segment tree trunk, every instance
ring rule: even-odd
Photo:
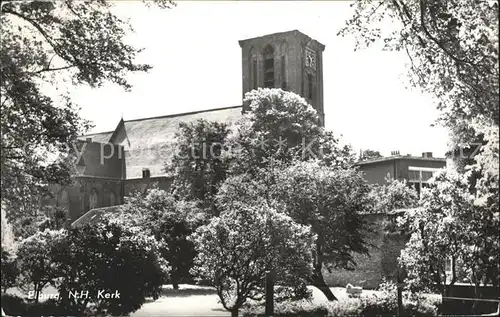
[[[322,242],[323,240],[321,234],[316,241],[316,251],[314,265],[314,269],[313,274],[311,278],[311,284],[320,290],[327,297],[328,301],[338,300],[331,291],[327,284],[325,282],[322,273],[323,257],[323,253],[322,248],[323,244]]]
[[[311,281],[313,286],[319,289],[327,297],[328,301],[331,301],[338,300],[335,296],[331,291],[327,284],[325,282],[321,272],[314,271]]]
[[[238,308],[233,308],[231,311],[231,317],[238,317],[239,313],[239,312]]]

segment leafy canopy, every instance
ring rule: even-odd
[[[224,210],[219,217],[212,218],[209,224],[198,228],[192,238],[198,251],[196,271],[197,275],[211,281],[216,288],[219,297],[224,308],[233,312],[233,316],[237,314],[238,309],[249,299],[258,300],[262,299],[264,295],[264,284],[266,272],[273,271],[275,275],[277,285],[281,285],[278,292],[287,287],[295,288],[295,297],[305,293],[305,281],[311,271],[311,250],[314,238],[307,226],[297,224],[289,217],[269,207],[265,204],[253,204]]]

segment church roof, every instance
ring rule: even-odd
[[[105,214],[114,213],[118,212],[118,211],[120,207],[121,206],[117,205],[115,206],[98,208],[92,209],[80,217],[71,224],[72,228],[84,226],[88,224],[97,224],[102,222]]]
[[[77,138],[84,141],[86,141],[86,139],[91,138],[92,140],[91,139],[92,142],[103,143],[107,143],[109,140],[114,131],[109,131],[105,132],[95,133],[84,135]]]
[[[171,159],[173,152],[173,145],[175,141],[175,135],[179,128],[181,122],[189,123],[202,119],[209,121],[222,122],[230,124],[241,118],[242,106],[228,107],[185,113],[139,119],[127,120],[121,120],[115,130],[116,131],[99,133],[80,137],[81,140],[89,137],[101,140],[102,143],[108,142],[123,146],[125,154],[125,174],[123,178],[129,179],[142,178],[142,171],[146,168],[150,170],[151,177],[160,176],[165,176],[164,167],[166,162]]]

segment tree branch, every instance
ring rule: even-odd
[[[70,58],[65,54],[64,53],[53,40],[47,32],[43,29],[41,25],[34,20],[18,12],[14,11],[10,9],[6,6],[4,6],[3,11],[5,13],[11,14],[27,22],[33,26],[45,39],[50,46],[51,46],[55,53],[66,61],[75,63],[77,61],[71,61],[71,58]],[[50,61],[49,63],[48,67],[49,65],[50,67]],[[70,66],[74,67],[75,65]]]
[[[420,0],[420,21],[422,29],[427,36],[431,40],[446,54],[455,61],[459,63],[467,63],[476,68],[475,65],[466,60],[462,59],[459,58],[452,54],[448,49],[443,46],[441,42],[430,33],[426,26],[425,21],[425,0]]]

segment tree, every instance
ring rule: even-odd
[[[266,203],[277,210],[281,210],[299,224],[310,226],[313,233],[317,235],[312,259],[313,273],[307,281],[322,291],[329,300],[336,299],[324,281],[323,274],[323,268],[330,269],[336,267],[351,269],[355,266],[351,252],[366,253],[367,249],[364,242],[362,232],[364,225],[360,212],[368,210],[370,206],[369,193],[370,188],[363,179],[360,173],[352,169],[343,169],[327,167],[316,161],[304,162],[299,162],[287,167],[277,168],[271,170],[263,169],[256,175],[244,174],[228,178],[220,190],[216,200],[223,208],[234,209],[246,204],[259,204]]]
[[[108,220],[125,228],[134,228],[143,234],[154,237],[159,244],[159,252],[164,259],[168,262],[171,268],[170,273],[170,281],[175,289],[178,289],[179,283],[192,280],[190,273],[196,253],[193,243],[188,238],[197,228],[205,222],[205,214],[196,206],[196,202],[191,201],[177,200],[170,194],[163,190],[155,189],[151,189],[144,195],[139,195],[128,197],[125,204],[120,207],[121,215],[110,214]]]
[[[421,208],[414,209],[407,212],[402,220],[402,224],[409,228],[411,235],[410,241],[402,252],[400,261],[408,269],[408,284],[414,288],[437,288],[442,291],[445,285],[452,285],[457,282],[469,281],[476,285],[491,283],[497,287],[499,278],[498,272],[500,248],[499,242],[500,236],[496,229],[499,225],[498,214],[498,209],[492,209],[476,204],[475,195],[469,192],[468,174],[461,175],[453,171],[442,171],[434,176],[430,183],[430,187],[423,190],[421,201]],[[448,259],[452,261],[450,266],[451,276],[446,275]]]
[[[229,131],[228,127],[225,123],[211,122],[201,119],[191,123],[180,123],[180,131],[176,133],[176,148],[171,162],[167,162],[166,170],[175,176],[174,188],[176,188],[176,194],[186,199],[201,201],[204,207],[209,209],[213,215],[217,215],[217,210],[215,209],[214,198],[219,186],[226,179],[228,166],[222,155],[224,150],[223,146]]]
[[[313,231],[318,237],[315,244],[313,263],[314,270],[310,282],[324,293],[329,300],[336,299],[324,281],[323,276],[323,268],[330,269],[335,267],[349,269],[353,269],[356,264],[353,259],[353,252],[366,254],[367,250],[362,232],[365,225],[360,213],[366,211],[369,206],[368,194],[369,187],[359,172],[353,169],[344,169],[323,167],[317,160],[310,162],[299,162],[277,173],[273,193],[275,199],[285,205],[286,213],[299,224],[310,225]]]
[[[74,150],[72,141],[89,128],[89,123],[79,117],[77,108],[67,95],[53,97],[46,93],[47,85],[60,86],[62,81],[70,80],[75,84],[87,84],[94,88],[110,81],[127,89],[131,87],[126,78],[127,72],[148,71],[152,66],[133,62],[140,50],[125,43],[124,38],[129,25],[113,14],[111,1],[53,1],[1,1],[0,19],[2,32],[0,54],[1,80],[0,84],[1,98],[1,162],[2,201],[8,209],[10,219],[29,213],[38,206],[38,201],[41,196],[48,194],[46,185],[50,183],[68,184],[72,172]],[[165,0],[156,0],[157,5],[166,8],[173,3]]]
[[[124,228],[106,222],[67,230],[65,239],[57,245],[57,251],[52,260],[56,264],[59,277],[56,282],[56,286],[60,295],[58,304],[70,315],[126,315],[140,308],[148,297],[158,298],[169,270],[168,264],[161,257],[158,251],[158,245],[153,237],[149,237],[136,230]],[[88,296],[69,296],[69,292],[80,291],[89,291]],[[113,299],[97,295],[102,294],[119,294]]]
[[[19,282],[19,286],[26,291],[34,291],[35,302],[38,302],[40,293],[46,285],[50,284],[54,285],[54,280],[59,276],[58,273],[57,265],[54,261],[54,254],[57,253],[57,245],[65,238],[64,231],[47,230],[39,232],[21,241],[17,250],[17,257],[20,273]]]
[[[303,282],[311,272],[311,251],[314,239],[308,227],[294,223],[291,218],[263,204],[257,205],[253,204],[223,211],[219,217],[212,218],[208,225],[200,227],[192,237],[198,251],[196,272],[199,276],[210,280],[217,289],[217,293],[224,308],[231,312],[231,316],[238,316],[238,311],[248,299],[259,300],[263,298],[266,272],[274,271],[278,285],[285,286],[305,286]]]

